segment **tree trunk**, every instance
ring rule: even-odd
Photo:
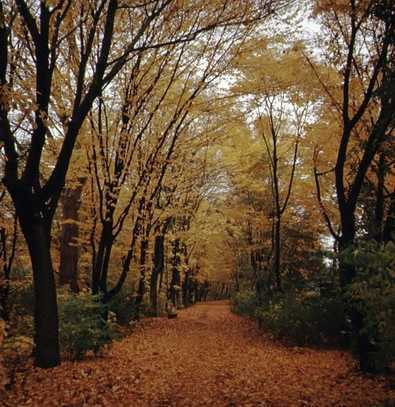
[[[174,307],[177,307],[178,303],[178,294],[180,283],[180,273],[179,269],[180,259],[179,253],[180,247],[180,240],[176,239],[173,243],[172,273],[172,277],[170,285],[170,293],[169,297]]]
[[[150,304],[151,310],[154,316],[159,316],[158,290],[158,282],[159,276],[163,274],[164,268],[164,234],[160,234],[155,237],[154,251],[153,264],[153,268],[151,276],[150,287]]]
[[[276,281],[276,289],[281,292],[282,289],[281,274],[281,251],[280,253],[281,247],[281,223],[280,216],[278,213],[275,223],[274,233],[273,256],[272,273],[275,277]]]
[[[384,227],[383,236],[383,241],[386,242],[392,241],[392,243],[395,239],[395,189],[391,196],[391,199],[386,219]]]
[[[190,300],[190,271],[186,271],[185,276],[185,278],[183,284],[183,304],[186,308],[187,307],[191,305]]]
[[[381,153],[377,170],[377,181],[376,200],[374,222],[374,237],[377,242],[380,243],[383,241],[383,230],[384,214],[385,200],[384,196],[385,180],[386,170],[385,157],[384,153]]]
[[[351,322],[351,326],[353,331],[353,335],[356,340],[356,352],[359,360],[360,370],[367,372],[372,372],[376,371],[374,362],[372,359],[372,352],[377,350],[371,340],[369,335],[365,331],[364,313],[360,309],[355,299],[351,298],[351,301],[347,301],[348,305],[348,312]],[[355,242],[356,229],[354,213],[350,210],[341,212],[342,234],[339,243],[340,254],[352,247]],[[341,284],[348,298],[347,290],[354,280],[356,274],[356,270],[354,265],[344,261],[341,254],[339,265]]]
[[[349,210],[343,210],[341,213],[341,227],[342,233],[339,242],[339,250],[341,255],[345,250],[350,248],[354,243],[355,236],[356,232],[355,223],[355,216],[353,211]],[[351,265],[344,262],[344,259],[340,258],[339,268],[340,270],[340,279],[342,287],[346,287],[352,282],[355,275],[355,267]]]
[[[21,182],[9,182],[5,180],[4,182],[13,200],[21,230],[27,243],[33,272],[34,305],[35,348],[34,353],[36,366],[43,368],[53,367],[60,364],[60,358],[58,334],[58,314],[55,282],[50,251],[51,237],[50,232],[54,211],[44,209],[37,195],[32,188]]]
[[[42,219],[21,219],[21,227],[27,243],[32,263],[35,305],[34,312],[35,340],[35,363],[38,367],[45,368],[53,367],[60,364],[60,360],[58,334],[58,316],[56,294],[56,288],[50,252],[50,238],[47,227]]]
[[[139,319],[140,315],[141,307],[144,297],[146,288],[146,257],[148,246],[148,239],[145,235],[141,241],[140,248],[140,274],[138,287],[137,294],[135,299],[136,319]]]
[[[202,289],[202,293],[201,300],[203,301],[207,301],[207,298],[209,290],[209,282],[206,280],[203,284]]]
[[[79,227],[78,223],[79,219],[79,211],[81,204],[81,198],[83,183],[81,183],[75,188],[69,188],[65,189],[62,201],[63,219],[60,241],[60,256],[59,281],[61,285],[69,285],[72,291],[77,293],[79,292],[78,279],[79,246],[77,241],[79,237]]]
[[[96,260],[93,266],[92,275],[92,293],[96,295],[100,293],[106,294],[107,290],[107,280],[109,263],[111,255],[114,239],[112,232],[112,223],[108,222],[103,223],[103,227],[100,239],[98,251],[96,255]]]

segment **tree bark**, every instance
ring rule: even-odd
[[[179,272],[180,256],[179,252],[180,250],[180,239],[176,239],[173,243],[172,264],[172,276],[171,280],[170,287],[169,297],[174,307],[177,307],[178,303],[178,295],[180,283],[180,270]]]
[[[182,288],[183,290],[183,303],[184,307],[187,307],[191,305],[190,297],[190,290],[191,286],[190,281],[190,275],[191,271],[189,270],[185,272],[185,277]]]
[[[143,301],[146,290],[146,258],[148,247],[148,239],[145,235],[140,242],[140,261],[139,259],[140,267],[140,273],[137,294],[135,298],[135,316],[137,320],[139,319],[141,310],[141,305]]]
[[[388,242],[390,241],[394,242],[395,238],[395,189],[392,194],[386,219],[383,232],[383,241],[387,243]]]
[[[38,367],[47,368],[56,366],[60,363],[60,359],[58,335],[58,316],[56,294],[56,289],[50,251],[50,237],[49,230],[44,220],[37,215],[31,212],[20,217],[21,228],[27,243],[31,260],[33,273],[34,297],[35,304],[34,311],[35,341],[35,363]]]
[[[364,312],[360,310],[355,300],[351,297],[351,301],[347,303],[348,313],[350,318],[353,335],[356,341],[356,350],[361,370],[367,372],[376,372],[374,360],[372,360],[372,352],[377,350],[370,337],[365,330],[365,321]],[[355,242],[356,231],[354,211],[350,210],[346,208],[341,212],[342,230],[342,234],[339,243],[340,254],[351,248]],[[356,275],[356,267],[348,262],[347,263],[341,255],[339,263],[340,281],[346,296],[348,296],[347,290],[353,282]]]
[[[103,294],[107,294],[107,280],[109,263],[111,256],[112,249],[114,241],[112,230],[112,222],[106,221],[103,225],[98,250],[96,256],[95,262],[93,266],[92,275],[92,292],[94,295]]]
[[[383,231],[385,200],[384,193],[385,185],[386,167],[385,158],[385,154],[382,152],[380,155],[377,171],[377,178],[376,201],[374,219],[374,238],[378,243],[382,243],[383,239]]]
[[[150,304],[151,310],[154,316],[159,316],[158,290],[158,284],[159,276],[163,274],[164,268],[164,234],[160,234],[155,237],[154,249],[153,268],[151,276],[150,287]]]
[[[273,254],[273,264],[272,273],[275,277],[276,281],[276,287],[277,291],[282,291],[281,272],[281,234],[281,216],[282,215],[278,214],[278,218],[276,218],[274,231]]]
[[[62,285],[69,285],[71,290],[76,293],[79,293],[78,276],[79,246],[77,240],[79,237],[79,210],[81,206],[81,198],[84,181],[74,188],[68,188],[64,190],[62,202],[63,218],[60,240],[60,256],[59,279],[59,283]]]

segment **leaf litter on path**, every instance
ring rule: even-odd
[[[393,406],[395,391],[384,377],[369,377],[358,372],[350,355],[342,351],[287,347],[271,339],[255,326],[254,322],[231,313],[228,302],[209,302],[200,304],[179,312],[177,319],[171,320],[164,318],[146,319],[137,327],[134,334],[114,344],[109,353],[101,358],[94,358],[79,362],[65,362],[60,366],[50,370],[30,369],[23,375],[18,375],[12,393],[5,396],[4,406],[74,407],[85,406],[151,406],[155,407],[166,406],[272,406],[276,407],[297,406],[334,406],[338,407]]]

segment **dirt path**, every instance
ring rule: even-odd
[[[150,319],[143,322],[134,335],[114,345],[107,357],[76,363],[65,362],[61,366],[50,371],[39,371],[29,372],[23,386],[18,387],[7,405],[24,406],[180,406],[341,406],[394,406],[389,401],[395,394],[383,380],[364,377],[357,373],[349,356],[340,352],[286,347],[266,337],[258,330],[253,322],[231,314],[228,304],[219,302],[198,305],[180,312],[177,319]]]

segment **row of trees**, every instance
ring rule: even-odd
[[[360,365],[363,370],[373,370],[372,353],[380,335],[376,326],[374,336],[367,328],[368,321],[367,312],[361,305],[361,293],[355,293],[354,284],[362,278],[361,266],[350,261],[350,255],[356,256],[366,242],[374,242],[379,248],[394,240],[394,69],[395,8],[391,2],[363,1],[314,1],[313,21],[321,28],[318,40],[302,40],[296,31],[279,33],[269,41],[266,36],[260,44],[256,39],[245,46],[236,64],[235,85],[231,91],[239,100],[230,125],[228,142],[220,149],[224,157],[230,192],[223,203],[229,223],[225,238],[233,248],[238,268],[235,277],[237,287],[245,280],[255,288],[259,304],[276,294],[286,292],[293,287],[312,287],[320,272],[332,264],[331,281],[339,280],[345,306],[345,320],[350,319],[353,336],[356,340]],[[355,298],[349,299],[350,290],[354,292]],[[367,279],[364,287],[370,287]],[[383,271],[377,270],[376,277]]]
[[[373,240],[382,246],[393,239],[394,221],[393,159],[394,155],[394,7],[390,1],[318,0],[295,4],[288,1],[176,1],[128,2],[105,0],[88,2],[11,0],[0,3],[0,138],[4,189],[1,193],[0,253],[3,276],[1,287],[3,317],[8,318],[7,303],[13,259],[25,264],[30,259],[33,273],[35,304],[35,354],[37,366],[50,367],[59,363],[56,280],[77,292],[86,286],[106,304],[115,299],[128,284],[136,288],[130,301],[138,314],[148,296],[152,314],[158,314],[162,294],[175,306],[206,297],[209,279],[217,297],[250,284],[260,302],[296,286],[310,285],[332,261],[332,281],[339,277],[344,294],[358,278],[358,269],[343,256],[363,241]],[[368,370],[371,344],[364,325],[366,319],[357,302],[347,301],[345,319],[351,318],[362,368]],[[314,39],[297,20],[309,13],[321,32]],[[269,19],[279,11],[290,24]],[[19,222],[21,237],[16,231]]]
[[[0,138],[3,162],[3,183],[11,199],[31,260],[34,284],[35,359],[38,366],[49,367],[59,364],[58,321],[55,282],[51,249],[55,240],[56,212],[68,174],[70,175],[63,201],[63,214],[73,220],[63,225],[61,236],[61,282],[70,282],[77,289],[76,276],[78,252],[66,239],[79,246],[79,222],[83,223],[81,200],[89,199],[87,215],[93,223],[90,235],[92,254],[91,290],[107,301],[119,291],[127,277],[136,244],[140,244],[140,268],[138,294],[135,301],[140,304],[145,291],[146,279],[145,260],[149,237],[154,230],[158,237],[158,253],[162,250],[160,241],[166,229],[185,231],[198,202],[199,183],[185,193],[182,183],[177,181],[187,170],[185,160],[198,156],[195,172],[200,166],[202,121],[208,119],[198,115],[199,107],[209,95],[209,88],[226,69],[230,59],[257,22],[270,15],[282,2],[261,1],[219,2],[161,0],[150,2],[124,2],[116,0],[86,1],[36,1],[13,0],[0,3]],[[114,286],[109,286],[109,265],[114,264],[113,247],[121,239],[126,243],[120,274],[115,278]],[[180,252],[187,256],[187,249],[176,237],[173,250],[174,266],[177,269]],[[186,203],[189,209],[180,216],[165,213],[171,201],[173,209]],[[9,271],[4,276],[8,285]]]

